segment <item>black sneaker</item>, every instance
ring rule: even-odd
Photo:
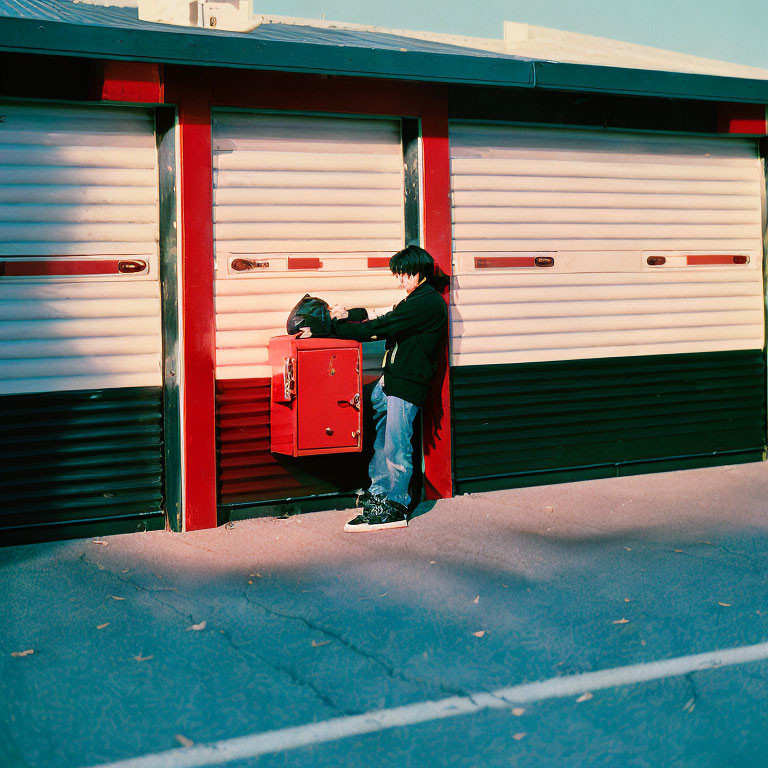
[[[407,527],[407,507],[388,499],[371,506],[360,515],[345,526],[344,530],[350,532],[364,532],[395,528]]]
[[[346,524],[345,530],[355,530],[359,526],[367,524],[367,516],[372,507],[383,502],[381,498],[372,494],[367,490],[359,490],[356,497],[357,507],[352,511],[360,511],[358,515]]]

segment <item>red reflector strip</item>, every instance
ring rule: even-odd
[[[474,264],[476,269],[483,269],[532,267],[536,267],[536,257],[530,256],[524,257],[475,257]]]
[[[389,268],[390,257],[368,257],[367,262],[367,268]]]
[[[705,254],[699,255],[686,255],[687,265],[713,265],[736,264],[745,264],[749,263],[749,257],[745,255],[727,255]]]
[[[316,257],[288,257],[288,269],[291,270],[295,269],[300,270],[320,269],[322,266],[322,261]]]
[[[147,272],[148,265],[145,260],[131,259],[111,260],[45,260],[23,261],[10,260],[0,261],[0,275],[12,277],[53,276],[90,276],[128,274],[137,274]]]

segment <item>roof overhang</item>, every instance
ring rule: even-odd
[[[531,60],[455,47],[455,52],[437,52],[356,45],[277,40],[245,34],[223,34],[206,30],[171,28],[167,30],[103,26],[0,16],[0,51],[117,60],[131,60],[173,64],[353,76],[502,87],[533,88],[546,90],[592,92],[639,96],[768,104],[768,80],[761,80]]]

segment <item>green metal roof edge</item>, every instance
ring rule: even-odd
[[[202,31],[160,31],[75,24],[0,16],[2,35],[0,51],[107,59],[138,60],[172,64],[342,75],[506,87],[538,88],[544,90],[585,91],[628,95],[759,103],[768,103],[768,81],[729,77],[518,59],[513,57],[407,51],[268,40],[242,35],[220,35]]]
[[[635,96],[664,96],[693,99],[768,104],[768,79],[764,80],[668,71],[635,69],[579,64],[570,64],[546,61],[535,61],[535,86],[543,89],[566,91],[585,90]]]
[[[0,17],[1,38],[0,51],[24,53],[53,54],[93,58],[139,60],[170,64],[239,68],[445,82],[531,86],[533,81],[532,61],[518,59],[412,51],[407,52],[359,47],[299,43],[250,38],[245,35],[222,35],[193,31],[157,31]]]

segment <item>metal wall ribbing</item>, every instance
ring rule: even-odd
[[[50,275],[0,278],[0,394],[27,392],[134,386],[161,386],[161,311],[158,258],[158,176],[153,112],[145,110],[92,107],[1,104],[0,110],[0,258],[15,262],[50,261]],[[149,266],[142,274],[56,276],[57,262],[86,262],[106,257],[141,259]]]
[[[755,142],[612,132],[460,124],[452,125],[451,138],[454,223],[453,365],[466,365],[757,348],[763,345],[762,286],[761,169]],[[520,255],[552,257],[554,267],[503,269],[478,269],[477,258]],[[746,255],[747,265],[714,266],[686,265],[686,254],[720,254]],[[662,267],[648,266],[648,256],[664,255],[668,262]]]
[[[4,500],[0,523],[4,542],[62,535],[85,535],[106,525],[111,531],[163,526],[163,349],[159,253],[158,162],[154,111],[145,109],[66,105],[1,104],[0,111],[0,423],[2,466],[0,484]],[[120,272],[125,263],[141,266],[136,272]]]
[[[687,136],[459,123],[451,128],[454,268],[452,299],[452,377],[455,481],[460,492],[636,471],[761,458],[765,443],[764,307],[762,265],[762,169],[755,141]]]
[[[213,111],[214,229],[217,265],[216,281],[217,379],[268,377],[267,344],[270,337],[284,333],[287,313],[306,292],[350,306],[379,307],[402,298],[386,266],[369,268],[369,260],[386,258],[404,245],[403,194],[403,160],[399,121]],[[230,266],[235,258],[253,258],[265,266],[239,274]],[[293,268],[288,259],[317,259],[318,268]]]

